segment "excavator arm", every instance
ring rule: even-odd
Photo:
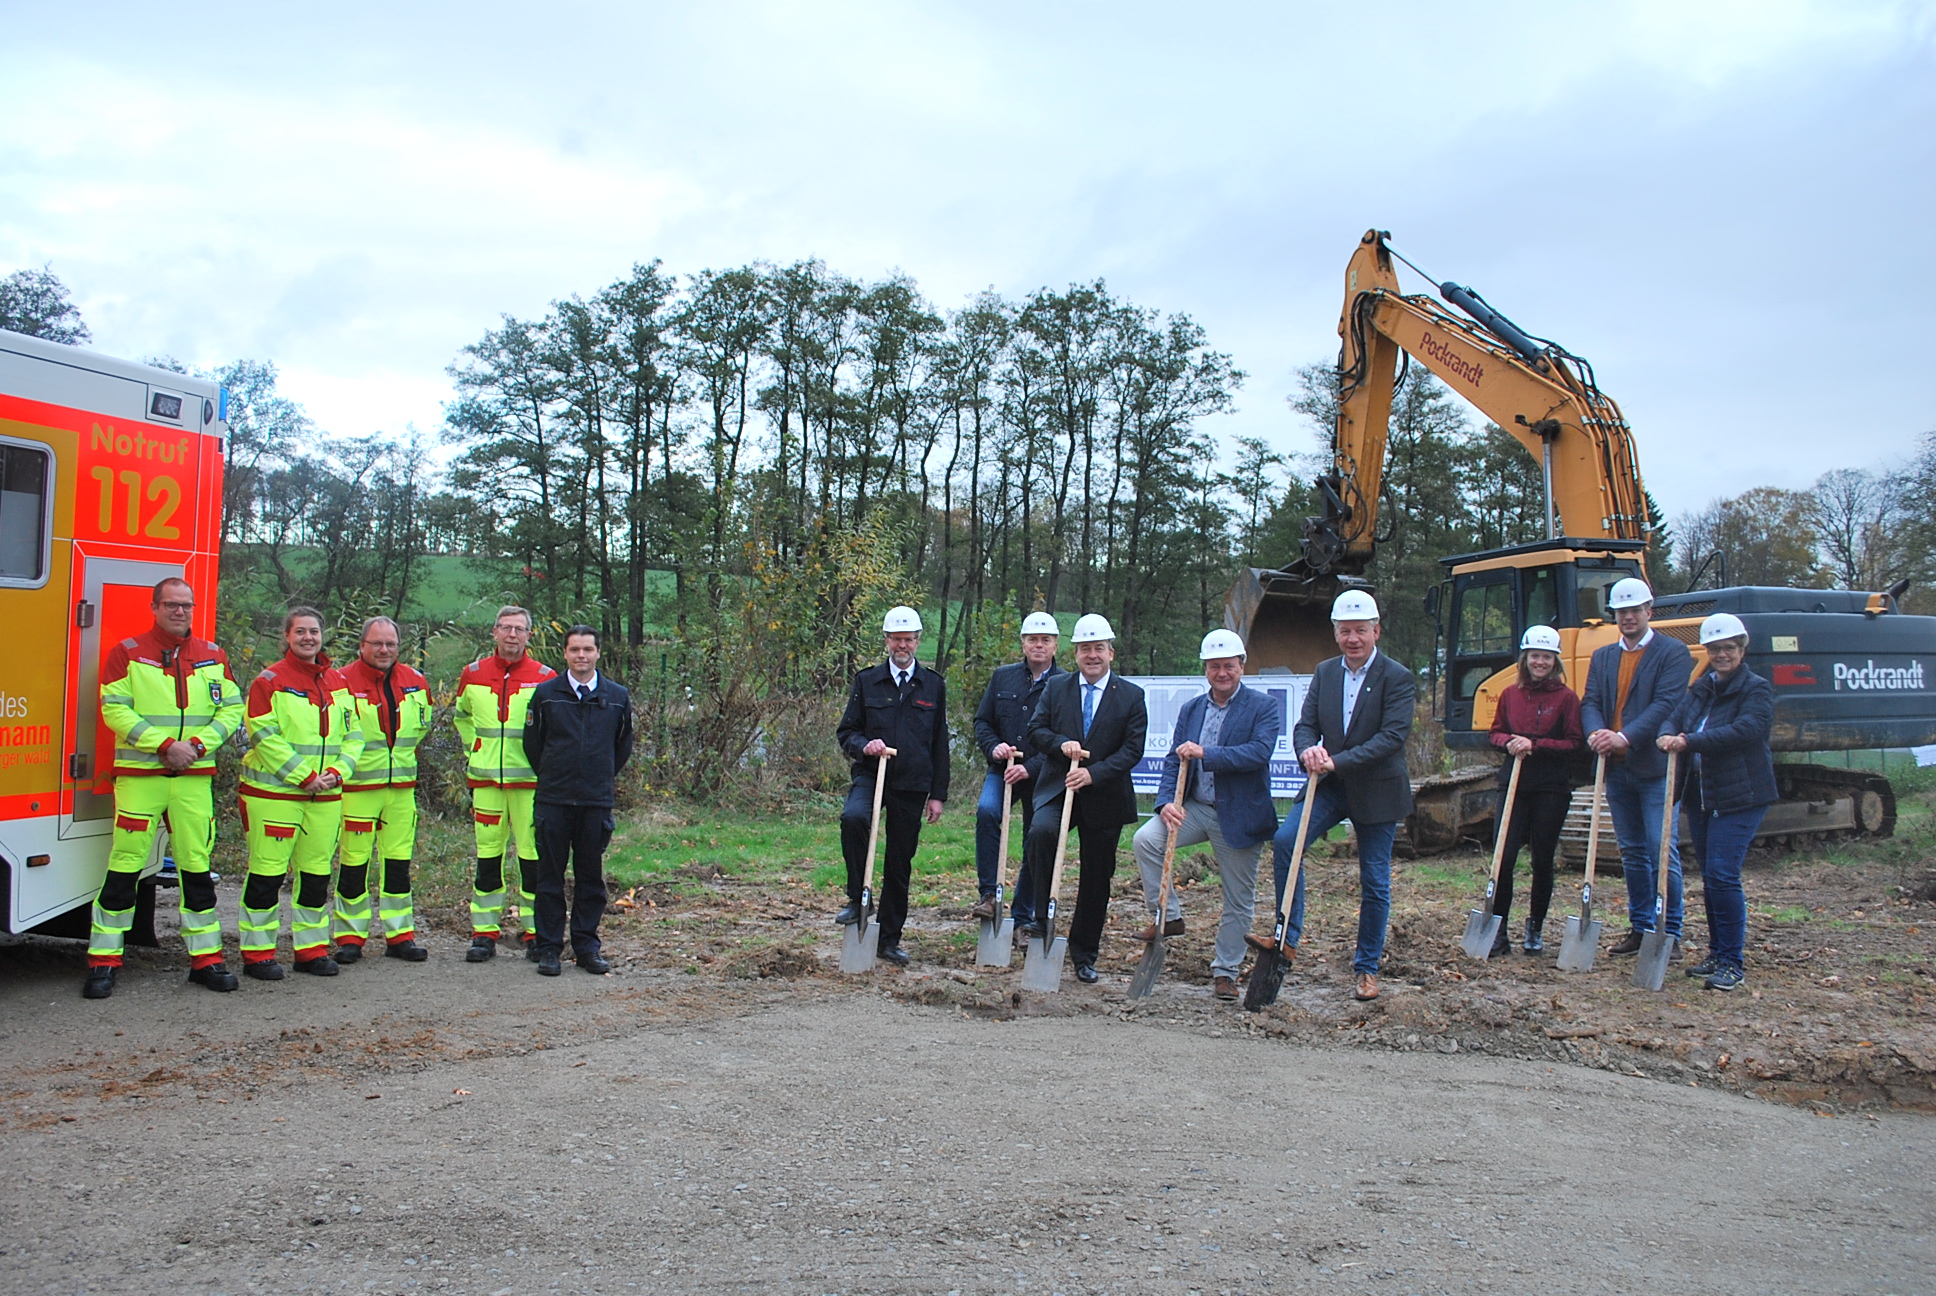
[[[1547,536],[1646,540],[1647,508],[1630,430],[1616,403],[1596,388],[1590,366],[1555,344],[1530,337],[1468,290],[1451,283],[1439,285],[1442,296],[1466,313],[1457,315],[1429,297],[1401,294],[1385,232],[1368,231],[1348,264],[1341,319],[1340,405],[1334,443],[1334,472],[1318,480],[1322,514],[1307,521],[1301,566],[1304,575],[1360,574],[1373,558],[1389,422],[1401,352],[1434,374],[1527,448],[1543,465]]]

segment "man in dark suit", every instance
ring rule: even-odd
[[[601,859],[614,831],[615,777],[628,762],[634,741],[628,690],[596,669],[600,654],[598,632],[589,625],[574,625],[565,635],[566,674],[548,678],[535,689],[527,709],[522,745],[536,776],[532,829],[539,855],[533,891],[536,935],[532,949],[541,975],[558,976],[566,933],[565,872],[568,859],[575,879],[570,911],[570,940],[579,968],[598,975],[610,971],[603,957],[597,928],[607,901]]]
[[[1405,750],[1413,721],[1416,687],[1411,672],[1376,649],[1380,636],[1379,609],[1370,594],[1353,589],[1336,598],[1332,611],[1334,637],[1343,655],[1318,664],[1294,729],[1294,744],[1308,776],[1323,778],[1285,819],[1274,840],[1276,892],[1280,908],[1301,815],[1311,815],[1306,843],[1316,841],[1345,818],[1351,820],[1358,841],[1361,899],[1354,961],[1356,999],[1371,1000],[1379,995],[1377,975],[1386,937],[1390,905],[1390,864],[1397,828],[1413,807]],[[1301,867],[1286,928],[1286,954],[1296,947],[1302,932],[1305,871]],[[1261,950],[1271,950],[1270,937],[1250,936],[1248,942]]]
[[[1694,665],[1687,646],[1651,630],[1652,593],[1644,581],[1630,577],[1613,583],[1607,603],[1622,638],[1596,650],[1590,660],[1581,709],[1590,749],[1608,757],[1605,794],[1622,859],[1631,926],[1626,936],[1609,948],[1612,954],[1634,954],[1655,924],[1659,838],[1665,803],[1666,755],[1657,748],[1656,739],[1685,696]],[[1676,815],[1669,839],[1669,876],[1664,928],[1678,942],[1683,922],[1683,887]]]
[[[1256,873],[1263,845],[1279,826],[1269,790],[1269,762],[1283,727],[1279,704],[1268,694],[1242,685],[1245,647],[1236,633],[1221,628],[1208,633],[1199,649],[1210,691],[1187,700],[1178,713],[1157,793],[1158,814],[1139,829],[1132,840],[1152,921],[1138,938],[1155,941],[1161,921],[1163,935],[1180,935],[1184,929],[1181,904],[1173,886],[1167,913],[1158,914],[1163,859],[1172,826],[1179,848],[1210,841],[1223,894],[1223,910],[1211,965],[1213,995],[1225,1002],[1237,998],[1236,979],[1254,913]],[[1183,757],[1192,762],[1182,805],[1174,804],[1178,772]]]
[[[1030,725],[1029,746],[1046,757],[1035,795],[1034,818],[1025,840],[1025,859],[1035,890],[1033,935],[1045,917],[1064,795],[1076,796],[1071,821],[1080,839],[1078,899],[1067,942],[1078,980],[1091,985],[1099,979],[1095,969],[1122,828],[1138,815],[1130,773],[1142,757],[1147,729],[1147,715],[1143,690],[1113,674],[1113,630],[1103,616],[1090,613],[1078,619],[1072,634],[1078,672],[1055,677],[1045,688]],[[1072,760],[1085,749],[1091,754],[1081,767],[1071,769]]]
[[[949,785],[950,767],[944,679],[940,674],[919,664],[916,658],[922,627],[917,611],[903,604],[888,611],[883,626],[887,661],[856,673],[837,731],[838,743],[851,762],[852,781],[841,815],[842,848],[847,870],[848,903],[834,919],[840,925],[859,923],[879,757],[890,747],[897,753],[887,761],[881,813],[884,819],[885,849],[878,913],[878,957],[901,967],[910,961],[900,942],[907,915],[912,856],[917,848],[922,821],[938,823]]]
[[[996,911],[997,852],[1000,845],[1003,784],[1011,786],[1010,799],[1021,806],[1024,841],[1033,817],[1033,792],[1045,758],[1027,748],[1027,728],[1047,681],[1064,673],[1055,660],[1060,629],[1053,615],[1038,611],[1025,616],[1021,628],[1022,660],[995,669],[974,720],[975,739],[988,764],[977,808],[975,846],[980,900],[970,913],[977,919],[992,918]],[[1033,920],[1033,884],[1025,867],[1013,879],[1011,912],[1017,931]]]

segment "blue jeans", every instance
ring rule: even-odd
[[[1691,844],[1701,864],[1704,901],[1710,933],[1709,953],[1721,963],[1739,969],[1743,967],[1746,925],[1745,894],[1741,877],[1742,864],[1767,807],[1763,806],[1737,812],[1703,814],[1696,804],[1688,804]]]
[[[990,769],[985,777],[977,807],[975,840],[978,886],[981,895],[991,894],[996,890],[998,849],[1000,844],[1001,811],[1003,780],[999,772]],[[1013,876],[1010,891],[1010,911],[1017,925],[1033,919],[1033,894],[1025,861]],[[1026,779],[1013,786],[1012,807],[1022,810],[1021,840],[1025,840],[1032,813],[1033,779]],[[1011,827],[1011,843],[1019,840]]]
[[[1360,974],[1377,974],[1386,938],[1390,906],[1390,866],[1398,822],[1372,824],[1354,823],[1358,844],[1361,899],[1353,970]],[[1306,840],[1308,847],[1349,817],[1345,795],[1334,781],[1325,781],[1292,808],[1273,840],[1276,907],[1282,909],[1284,892],[1301,816],[1309,812],[1312,819]],[[1286,945],[1295,948],[1302,935],[1306,868],[1300,867],[1287,924]]]
[[[1655,930],[1659,845],[1666,791],[1664,778],[1634,778],[1622,763],[1609,761],[1605,794],[1620,851],[1631,925],[1636,931],[1649,932]],[[1682,933],[1684,913],[1683,879],[1678,847],[1678,818],[1676,814],[1669,836],[1668,892],[1665,908],[1665,931],[1678,939]]]

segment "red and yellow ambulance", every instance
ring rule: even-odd
[[[90,905],[104,877],[113,823],[112,736],[99,714],[100,665],[112,645],[151,626],[151,587],[166,575],[186,578],[197,592],[194,633],[213,639],[227,420],[226,393],[215,383],[0,330],[0,662],[0,927],[3,931],[86,937]],[[136,931],[152,911],[152,879],[143,885]],[[160,836],[144,877],[160,869],[166,840]]]

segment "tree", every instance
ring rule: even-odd
[[[1716,552],[1726,555],[1728,584],[1805,587],[1826,583],[1817,558],[1818,536],[1815,527],[1815,502],[1811,494],[1761,486],[1729,499],[1717,500],[1705,509],[1683,517],[1674,527],[1682,553],[1682,579],[1693,580],[1703,561]],[[1699,577],[1699,588],[1715,588],[1721,584],[1718,564],[1709,564]]]
[[[1840,588],[1863,590],[1884,589],[1915,567],[1910,538],[1912,508],[1902,476],[1845,468],[1822,475],[1811,492],[1810,519],[1819,538],[1824,564]]]
[[[0,280],[0,328],[54,342],[75,345],[90,342],[91,335],[77,307],[72,304],[68,288],[51,272],[50,266],[38,270],[24,269],[15,271]]]

